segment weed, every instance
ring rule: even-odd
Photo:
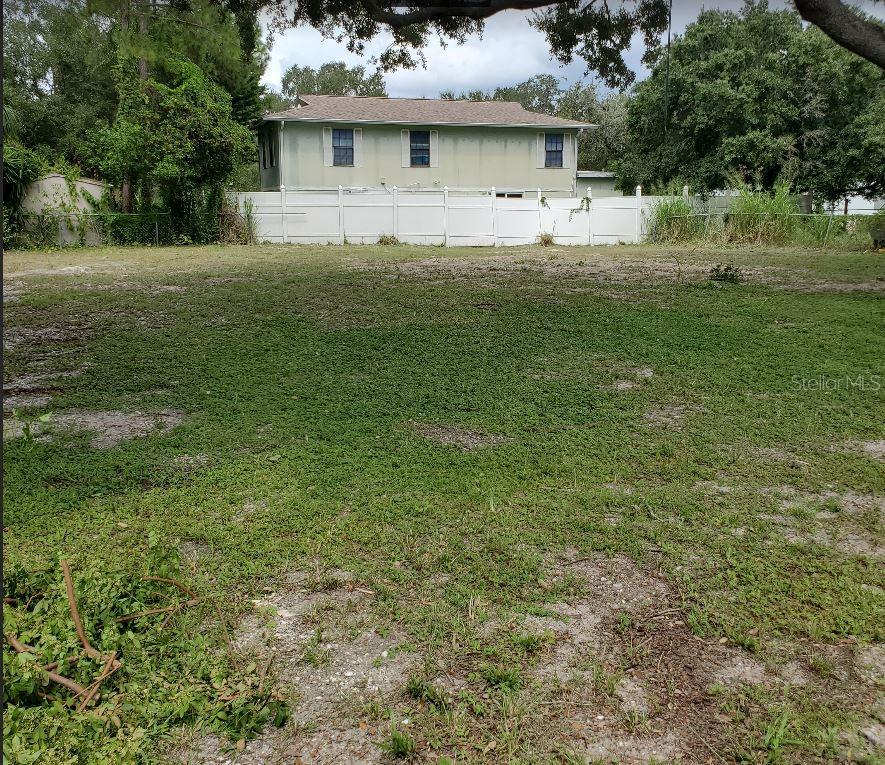
[[[659,242],[676,243],[693,241],[703,235],[705,224],[705,219],[698,216],[696,210],[690,200],[680,196],[663,198],[652,207],[649,222],[649,236],[652,241]]]
[[[522,679],[519,667],[510,667],[499,664],[491,664],[487,663],[480,667],[479,674],[488,687],[506,692],[517,692],[522,686]]]
[[[781,761],[782,753],[782,748],[785,744],[790,742],[787,736],[790,724],[790,716],[788,711],[784,710],[769,724],[764,733],[763,740],[763,744],[767,753],[766,762],[773,765]]]
[[[316,667],[322,666],[329,663],[330,658],[330,651],[321,647],[323,640],[323,633],[321,628],[316,628],[310,639],[306,643],[301,656],[300,661],[311,666]]]
[[[399,245],[400,243],[397,237],[392,235],[384,234],[377,239],[377,244],[383,246],[388,246]]]
[[[537,243],[541,246],[546,247],[554,245],[555,241],[553,235],[549,233],[542,233],[538,236]]]
[[[511,637],[511,641],[514,647],[519,653],[531,655],[536,653],[554,641],[555,637],[552,631],[548,630],[541,633],[524,633],[526,634],[514,633]]]
[[[407,682],[406,691],[408,695],[417,700],[426,702],[432,705],[439,710],[443,710],[448,707],[448,703],[444,691],[432,684],[424,678],[419,676],[411,676]]]
[[[399,730],[395,725],[391,725],[390,731],[387,740],[380,743],[379,745],[385,752],[393,757],[400,758],[407,758],[412,756],[417,751],[417,745],[414,739],[409,733]]]
[[[710,280],[718,282],[723,282],[735,284],[740,283],[743,279],[743,273],[741,267],[731,264],[715,264],[710,271]]]

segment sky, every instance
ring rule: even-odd
[[[388,95],[398,97],[437,97],[441,91],[451,90],[457,93],[475,90],[486,90],[523,81],[536,74],[553,74],[567,86],[585,78],[585,63],[579,59],[564,67],[551,57],[544,35],[529,25],[530,14],[518,11],[504,11],[487,20],[482,36],[473,35],[462,45],[449,43],[445,48],[435,41],[425,48],[426,68],[389,72],[385,78]],[[344,44],[323,38],[314,28],[302,27],[276,36],[271,49],[269,62],[262,82],[277,91],[283,74],[291,65],[318,67],[326,62],[344,61],[351,66],[359,64],[372,68],[369,59],[383,51],[391,39],[385,35],[368,43],[364,57],[349,53]],[[739,11],[744,0],[712,0],[702,3],[697,0],[673,0],[673,34],[679,34],[695,19],[702,7]],[[640,61],[644,50],[641,39],[636,39],[624,58],[640,80],[649,74]],[[872,0],[863,0],[862,7],[875,16],[883,16],[883,5]],[[792,7],[788,0],[769,0],[772,8]]]

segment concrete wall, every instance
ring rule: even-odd
[[[22,200],[22,210],[33,215],[44,214],[48,216],[58,216],[56,242],[60,245],[67,245],[81,242],[90,245],[97,245],[101,243],[100,236],[90,224],[90,218],[77,214],[91,212],[93,208],[92,199],[100,200],[108,185],[98,180],[79,178],[70,185],[65,177],[57,173],[49,173],[28,186]]]
[[[615,189],[616,178],[577,178],[576,182],[577,193],[576,195],[580,197],[587,196],[588,189],[592,190],[592,197],[595,198],[619,196],[623,196],[622,192]]]
[[[535,192],[539,186],[547,196],[574,196],[576,130],[555,130],[570,135],[571,151],[564,151],[564,168],[538,168],[537,142],[539,130],[534,128],[502,128],[447,126],[415,126],[352,124],[324,125],[320,123],[287,122],[282,130],[281,177],[262,169],[261,179],[262,189],[277,189],[281,183],[288,188],[385,187],[451,188],[457,189],[494,187],[498,190]],[[362,159],[356,167],[324,166],[323,127],[362,129]],[[403,129],[438,130],[436,167],[402,167],[402,133]]]

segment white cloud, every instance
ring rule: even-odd
[[[426,68],[391,72],[384,77],[390,96],[409,97],[437,97],[441,91],[452,90],[457,93],[478,89],[486,90],[523,81],[536,74],[550,73],[570,84],[584,77],[584,62],[579,59],[564,67],[551,57],[545,36],[529,24],[529,13],[508,10],[487,20],[483,36],[471,35],[463,45],[449,43],[444,47],[436,39],[425,48]],[[292,65],[319,67],[326,62],[343,61],[352,66],[360,64],[370,67],[369,58],[382,53],[392,39],[386,34],[366,44],[366,55],[360,56],[349,52],[344,44],[323,38],[314,28],[302,27],[276,36],[262,82],[279,91],[283,73]],[[694,20],[703,6],[738,11],[745,0],[717,0],[703,5],[695,0],[675,0],[673,10],[673,34],[681,34],[687,24]],[[624,58],[640,80],[649,74],[640,61],[644,50],[641,37],[637,36]],[[870,14],[881,16],[881,6],[876,6],[875,0],[863,0],[861,7]],[[790,0],[771,0],[771,8],[792,7]]]

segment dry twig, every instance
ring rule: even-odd
[[[200,602],[198,598],[193,599],[180,603],[172,604],[168,606],[149,609],[143,611],[125,615],[116,619],[115,623],[122,623],[153,615],[168,613],[171,615],[177,612],[183,608],[195,605]]]

